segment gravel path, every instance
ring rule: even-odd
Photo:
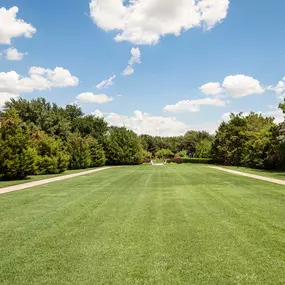
[[[222,171],[227,172],[229,173],[238,175],[251,178],[265,181],[281,185],[285,185],[285,181],[277,179],[266,177],[258,175],[250,174],[237,171],[223,168],[222,167],[208,166],[211,168]]]
[[[11,186],[3,188],[0,189],[0,194],[8,193],[10,192],[22,190],[29,188],[46,184],[53,182],[60,181],[76,177],[84,175],[102,171],[113,167],[105,167],[103,168],[95,169],[87,171],[77,173],[61,176],[56,177],[47,179],[26,183],[18,185]]]

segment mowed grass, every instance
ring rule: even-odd
[[[170,165],[166,166],[143,166],[118,168],[17,192],[0,195],[0,281],[0,285],[51,284],[220,284],[285,284],[285,187],[244,177],[236,176],[198,165]]]
[[[243,167],[226,166],[222,166],[228,169],[229,169],[246,173],[263,176],[267,177],[281,180],[285,180],[285,171],[283,170],[270,170],[254,169]]]

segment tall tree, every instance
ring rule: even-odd
[[[106,140],[106,153],[108,164],[115,165],[134,165],[141,164],[143,159],[143,151],[139,137],[132,131],[128,130],[123,127],[110,127],[109,133]]]
[[[0,175],[8,179],[22,179],[35,172],[36,170],[37,152],[33,147],[29,129],[26,124],[21,121],[15,110],[12,109],[2,114],[1,113],[0,122]]]

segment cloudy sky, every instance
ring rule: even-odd
[[[113,125],[125,126],[137,132],[163,136],[183,134],[186,130],[193,129],[214,131],[222,120],[227,120],[231,112],[248,112],[253,111],[275,117],[277,123],[284,119],[277,107],[285,98],[285,39],[284,35],[285,19],[285,1],[281,0],[134,0],[52,0],[46,1],[0,0],[0,109],[6,100],[21,96],[28,99],[39,97],[43,97],[62,106],[71,103],[78,103],[86,113],[105,117],[108,122]]]

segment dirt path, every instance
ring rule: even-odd
[[[8,193],[10,192],[22,190],[29,188],[46,184],[54,182],[68,179],[84,175],[93,173],[98,172],[112,168],[113,167],[105,167],[103,168],[95,169],[78,173],[71,174],[47,179],[40,180],[38,181],[30,182],[18,185],[11,186],[3,188],[0,189],[0,194]]]
[[[266,177],[258,175],[250,174],[237,171],[223,168],[222,167],[208,166],[211,168],[222,171],[227,172],[229,173],[238,175],[251,178],[265,181],[281,185],[285,185],[285,181],[277,179]]]

